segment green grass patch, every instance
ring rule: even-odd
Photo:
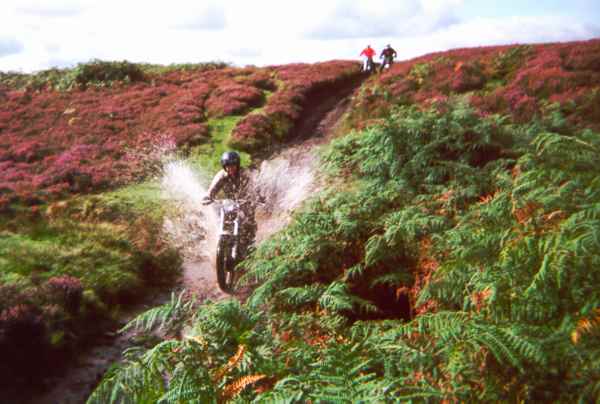
[[[35,282],[43,282],[52,277],[68,275],[80,278],[86,288],[105,295],[116,294],[141,285],[137,275],[140,257],[136,257],[135,248],[129,240],[122,226],[104,224],[100,225],[88,225],[65,221],[58,224],[40,223],[23,234],[5,232],[0,239],[0,255],[4,258],[0,262],[0,272],[3,278],[16,274],[29,278],[35,277]]]
[[[147,181],[104,193],[77,197],[70,200],[41,207],[39,211],[48,213],[32,218],[23,207],[15,217],[1,216],[0,225],[3,230],[0,234],[0,277],[4,284],[19,284],[21,289],[41,285],[50,278],[67,275],[79,278],[85,289],[107,302],[125,295],[138,295],[146,281],[172,277],[179,270],[179,257],[165,245],[158,247],[160,224],[169,206],[163,198],[160,185],[157,181]]]
[[[105,209],[118,215],[125,215],[146,216],[159,221],[164,215],[168,206],[165,202],[159,182],[155,180],[130,185],[113,191],[103,193],[89,197],[85,197],[82,203],[84,210],[94,209],[97,205],[101,209]]]
[[[193,164],[198,166],[208,173],[215,173],[221,169],[220,158],[223,153],[233,149],[228,145],[230,135],[237,124],[243,117],[241,116],[227,116],[222,118],[212,119],[207,122],[210,131],[211,137],[210,141],[193,149],[191,155],[190,160]],[[240,153],[242,166],[248,166],[251,161],[251,156],[247,153],[237,150]]]

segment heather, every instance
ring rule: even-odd
[[[522,123],[545,115],[554,110],[559,110],[564,117],[577,127],[600,128],[600,116],[598,108],[598,89],[600,85],[600,73],[598,69],[598,60],[600,53],[600,39],[581,42],[532,45],[517,45],[460,49],[431,54],[411,60],[397,63],[378,78],[371,80],[355,103],[354,120],[358,125],[362,121],[385,116],[394,105],[430,105],[432,101],[445,99],[450,96],[461,94],[467,97],[472,105],[484,114],[500,113],[511,117],[515,122]]]
[[[302,117],[302,113],[308,103],[321,99],[329,93],[333,87],[342,85],[355,78],[360,72],[360,65],[356,63],[340,61],[311,64],[295,64],[273,67],[273,75],[277,82],[281,83],[277,91],[269,97],[263,109],[247,115],[240,121],[231,134],[231,145],[252,152],[267,148],[276,140],[280,141],[285,140],[293,134],[292,130]]]
[[[302,100],[312,91],[330,87],[357,71],[355,62],[331,62],[315,65],[262,68],[235,68],[209,65],[195,69],[188,68],[153,70],[125,62],[113,63],[96,61],[79,66],[69,73],[81,77],[75,86],[57,90],[50,79],[38,85],[10,87],[2,93],[4,98],[0,108],[0,208],[9,209],[12,204],[37,205],[74,194],[104,191],[146,178],[165,152],[178,150],[183,153],[194,154],[194,147],[215,142],[214,137],[223,135],[214,129],[213,121],[237,116],[243,117],[225,138],[219,138],[216,142],[245,151],[252,151],[256,146],[281,141],[298,120],[305,105]],[[247,125],[256,116],[264,117],[265,127]],[[52,76],[51,72],[37,73],[40,77]]]
[[[231,133],[246,114],[263,110],[268,101],[290,82],[302,82],[306,89],[336,83],[336,75],[345,75],[355,64],[341,63],[326,63],[314,69],[308,67],[277,77],[284,67],[258,68],[233,68],[223,63],[163,66],[143,65],[121,62],[94,61],[69,69],[52,69],[31,75],[0,73],[0,263],[0,341],[3,353],[8,354],[15,343],[23,341],[21,354],[9,354],[1,369],[3,374],[17,368],[15,378],[31,376],[29,366],[18,366],[29,350],[40,357],[40,373],[56,352],[72,350],[86,340],[86,329],[97,333],[97,328],[84,325],[97,319],[97,326],[119,319],[121,308],[143,300],[156,289],[174,285],[181,262],[179,252],[168,246],[158,230],[169,207],[156,180],[162,173],[162,164],[173,159],[185,159],[210,174],[218,169],[220,153],[231,148]],[[252,157],[241,144],[243,165],[252,164]],[[305,77],[309,69],[313,77],[311,81]],[[315,80],[321,73],[326,77],[322,80]]]

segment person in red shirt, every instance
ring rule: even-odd
[[[370,72],[374,70],[374,65],[373,58],[376,54],[375,50],[369,45],[367,45],[367,47],[360,52],[360,56],[365,56],[365,62],[363,66],[363,71],[366,71]]]

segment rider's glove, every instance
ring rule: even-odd
[[[201,201],[202,205],[208,205],[212,203],[213,201],[208,195],[206,196],[204,196]]]

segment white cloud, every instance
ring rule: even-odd
[[[174,25],[175,28],[196,30],[197,29],[201,30],[205,29],[210,30],[215,30],[224,29],[226,26],[226,17],[224,8],[215,4],[215,5],[208,4],[206,7],[194,10],[187,15],[179,22]]]
[[[0,47],[0,70],[34,71],[61,64],[85,62],[95,58],[166,64],[177,63],[193,63],[220,60],[242,65],[248,64],[261,65],[319,61],[335,59],[357,59],[361,49],[369,42],[379,51],[387,43],[391,43],[403,58],[458,47],[521,42],[560,41],[591,38],[599,35],[600,30],[594,20],[564,16],[544,17],[544,9],[540,5],[538,17],[493,18],[464,20],[466,0],[305,0],[292,2],[269,0],[244,1],[240,0],[150,0],[142,1],[104,0],[0,0],[0,38],[5,38]],[[568,15],[580,17],[583,11]],[[586,7],[594,8],[593,2]]]
[[[84,9],[84,4],[80,1],[70,0],[52,1],[54,2],[46,1],[24,0],[17,2],[9,0],[4,0],[8,3],[15,3],[15,9],[18,13],[26,15],[48,17],[65,17],[79,15]]]
[[[0,37],[0,57],[8,55],[17,54],[24,50],[24,46],[21,42],[14,38],[8,38],[10,37],[4,38]]]
[[[227,54],[233,57],[238,58],[256,58],[260,57],[264,54],[263,53],[260,49],[254,48],[245,48],[241,47],[243,48],[233,48],[227,51]]]
[[[455,14],[455,5],[462,3],[462,0],[414,0],[398,2],[392,2],[384,0],[370,0],[369,2],[359,3],[349,0],[338,0],[330,9],[326,10],[315,16],[314,22],[308,22],[308,27],[305,32],[305,37],[313,39],[336,39],[349,38],[380,37],[394,35],[406,35],[410,33],[427,33],[456,23],[458,20]]]
[[[580,21],[570,17],[551,17],[530,17],[480,18],[453,25],[426,36],[417,36],[409,38],[405,41],[404,53],[397,49],[403,57],[411,57],[434,51],[445,50],[461,47],[469,47],[523,43],[561,42],[588,39],[598,35],[600,31],[598,27]]]

